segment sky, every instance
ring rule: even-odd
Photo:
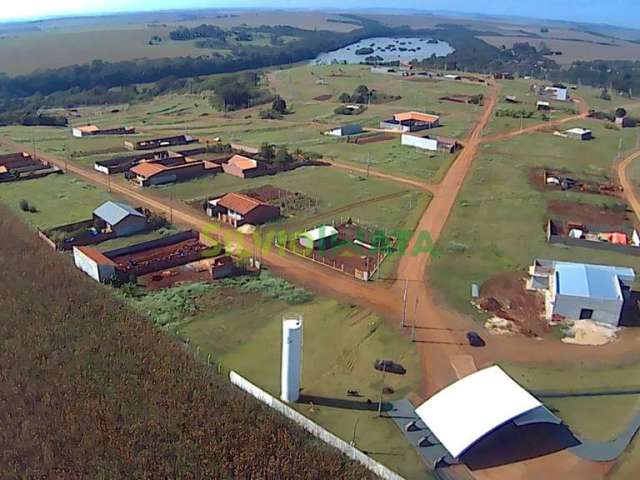
[[[393,3],[386,0],[369,0],[365,3],[359,0],[279,0],[275,2],[264,0],[237,0],[232,3],[222,0],[2,0],[2,7],[0,11],[0,20],[29,19],[63,15],[90,14],[112,12],[197,8],[253,8],[257,7],[270,8],[308,8],[321,10],[338,9],[379,8],[396,8],[430,10],[442,10],[465,13],[480,13],[494,15],[515,15],[527,17],[577,21],[581,22],[604,23],[632,27],[640,27],[640,0],[485,0],[481,2],[474,0],[397,0]]]

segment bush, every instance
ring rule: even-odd
[[[30,205],[28,201],[23,199],[23,200],[20,201],[19,204],[20,209],[24,212],[29,212],[30,210]]]

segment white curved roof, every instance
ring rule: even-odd
[[[493,366],[468,375],[437,393],[416,409],[416,413],[452,456],[456,458],[481,438],[507,422],[521,415],[543,406],[540,402],[511,378],[499,366]]]

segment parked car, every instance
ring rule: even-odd
[[[376,360],[373,367],[377,370],[396,374],[403,375],[406,373],[406,369],[402,365],[392,361],[393,360]]]
[[[473,331],[469,331],[468,333],[467,331],[467,338],[470,346],[478,347],[482,347],[486,345],[485,341],[482,338],[477,332]]]

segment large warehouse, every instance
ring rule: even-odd
[[[619,324],[625,301],[629,298],[631,287],[635,280],[635,272],[631,268],[536,259],[530,270],[530,278],[527,284],[528,289],[541,291],[545,296],[545,312],[547,320],[592,320],[616,326]]]
[[[428,430],[425,434],[429,444],[436,446],[441,445],[448,454],[436,461],[452,464],[462,462],[471,467],[484,468],[536,456],[565,448],[576,443],[567,427],[537,399],[516,382],[498,366],[492,366],[468,375],[438,392],[416,409],[416,414]]]

